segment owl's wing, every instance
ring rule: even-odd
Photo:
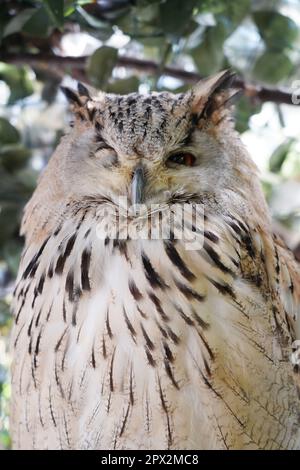
[[[290,328],[292,333],[292,337],[296,340],[300,340],[300,267],[294,258],[292,253],[288,250],[282,240],[276,236],[273,237],[274,243],[273,269],[272,281],[274,293],[277,298],[279,303],[282,307],[282,312],[286,321]]]
[[[262,261],[265,265],[269,287],[268,290],[269,301],[271,302],[272,320],[275,326],[274,333],[278,334],[285,359],[291,361],[291,365],[295,374],[294,376],[298,386],[300,383],[300,285],[300,266],[295,259],[282,240],[276,235],[271,236],[256,228],[254,232],[254,239],[259,240]],[[257,236],[260,231],[260,236]]]
[[[256,287],[261,293],[269,305],[272,316],[271,320],[273,332],[277,335],[286,359],[292,358],[295,366],[294,370],[298,373],[300,362],[300,266],[296,261],[281,239],[275,235],[270,234],[269,230],[257,224],[246,224],[239,217],[231,215],[228,223],[236,237],[239,255],[242,277]],[[293,349],[295,354],[291,354]],[[293,348],[290,347],[293,342]]]

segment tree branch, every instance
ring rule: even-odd
[[[1,60],[12,64],[22,65],[26,64],[35,67],[45,69],[54,69],[56,73],[62,76],[66,73],[72,75],[76,78],[81,77],[81,80],[89,81],[85,73],[85,68],[88,56],[74,57],[64,57],[46,53],[32,54],[28,53],[16,54],[8,53],[2,55]],[[234,85],[242,89],[249,98],[263,102],[270,101],[276,103],[293,105],[292,96],[293,92],[287,89],[264,86],[246,81],[238,76],[235,80]],[[116,65],[136,70],[137,72],[142,73],[154,74],[158,72],[159,68],[159,64],[153,61],[125,56],[119,56],[118,60]],[[188,83],[194,84],[203,77],[199,74],[194,72],[190,72],[170,66],[165,66],[162,71],[164,75],[176,78]]]

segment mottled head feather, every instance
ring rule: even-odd
[[[241,207],[240,198],[249,199],[250,194],[255,193],[260,196],[255,167],[244,150],[232,125],[227,118],[230,114],[227,109],[237,91],[231,87],[234,76],[231,71],[223,71],[212,77],[202,80],[190,90],[185,93],[175,94],[168,92],[152,92],[148,94],[133,93],[126,95],[119,95],[101,92],[78,83],[78,91],[63,87],[63,91],[70,102],[76,118],[73,128],[63,140],[48,166],[47,173],[51,173],[51,178],[44,177],[37,192],[49,191],[48,203],[52,202],[55,207],[62,200],[75,200],[79,204],[87,198],[108,199],[117,205],[120,196],[130,197],[130,188],[133,173],[138,166],[143,166],[145,177],[145,204],[165,203],[178,195],[187,201],[191,195],[218,202],[226,207],[229,200],[231,205]],[[183,153],[192,154],[195,163],[192,168],[184,165],[169,164],[170,157]],[[57,182],[57,191],[53,191],[53,183],[47,184],[51,179]],[[238,188],[233,199],[230,195],[234,187]],[[264,203],[257,204],[261,209],[264,214]],[[26,223],[23,223],[23,231],[27,232]]]

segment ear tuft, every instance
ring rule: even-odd
[[[240,95],[241,91],[233,87],[233,84],[236,74],[230,70],[225,70],[215,75],[202,80],[195,85],[190,92],[191,94],[191,101],[192,113],[198,117],[198,120],[202,118],[209,118],[215,110],[227,108],[233,104],[234,99]]]
[[[93,102],[90,98],[86,96],[87,89],[83,85],[79,84],[78,87],[78,93],[74,90],[67,87],[60,87],[62,92],[63,92],[71,106],[71,110],[73,113],[77,121],[93,121],[93,117],[95,113],[93,106],[92,107]]]
[[[78,94],[73,90],[67,87],[61,86],[60,88],[63,93],[66,97],[70,104],[80,106],[82,106],[82,103],[80,99]]]
[[[77,87],[79,95],[82,96],[86,97],[90,99],[91,99],[90,93],[87,87],[80,82],[78,82]]]
[[[217,93],[227,89],[231,88],[234,80],[237,74],[229,69],[228,69],[221,72],[215,76],[216,81],[213,86],[212,92]],[[214,78],[213,76],[212,79]]]

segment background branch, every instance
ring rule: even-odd
[[[43,69],[52,69],[62,77],[67,73],[72,74],[74,78],[86,81],[88,84],[89,80],[85,73],[85,69],[88,56],[74,57],[60,56],[44,53],[36,54],[26,53],[18,54],[8,53],[2,55],[1,60],[10,63],[20,65],[29,65]],[[252,99],[262,102],[270,101],[276,103],[293,105],[292,97],[293,91],[284,88],[264,86],[244,80],[243,78],[237,76],[234,85],[244,90],[245,95]],[[160,65],[153,61],[124,56],[119,56],[116,65],[135,70],[139,73],[157,74],[160,70]],[[203,77],[199,74],[194,72],[190,72],[170,66],[164,66],[162,72],[165,75],[179,79],[187,83],[194,84]]]

